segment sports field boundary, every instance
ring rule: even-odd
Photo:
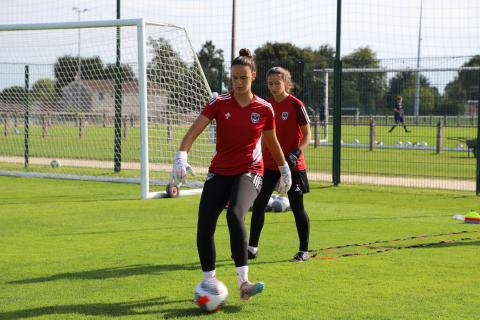
[[[341,174],[341,180],[343,183],[354,184],[363,184],[387,186],[394,186],[437,189],[455,190],[464,191],[476,191],[475,180],[445,179],[437,179],[417,177],[386,176],[357,174]],[[135,178],[128,179],[124,178],[106,177],[101,178],[96,176],[94,179],[88,176],[75,175],[31,173],[20,171],[0,170],[0,175],[9,176],[20,176],[44,178],[76,179],[78,180],[99,180],[107,182],[116,182],[139,183],[139,179]],[[113,167],[113,161],[69,159],[59,159],[64,166],[108,169]],[[317,172],[308,171],[309,180],[316,181],[331,182],[332,178],[331,173]],[[28,162],[33,165],[45,165],[49,166],[52,159],[39,157],[31,157]],[[172,164],[150,163],[150,170],[169,172]],[[14,157],[0,156],[0,162],[24,164],[24,157]],[[122,162],[122,168],[129,170],[140,170],[140,162]],[[198,166],[194,166],[195,170],[198,174],[207,174],[208,167]],[[166,185],[169,181],[157,180],[154,184]],[[198,183],[195,183],[190,186],[191,187],[198,187]]]

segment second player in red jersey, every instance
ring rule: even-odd
[[[289,93],[282,101],[276,101],[274,97],[271,97],[267,100],[272,104],[275,114],[275,123],[279,125],[276,126],[276,134],[282,149],[284,152],[288,152],[297,148],[303,139],[302,126],[307,125],[310,123],[305,107],[302,101]],[[271,154],[268,149],[264,149],[264,162],[265,168],[272,170],[277,170],[277,166]],[[301,153],[297,160],[294,170],[306,170],[306,165],[303,153]]]
[[[311,135],[309,120],[303,102],[289,93],[292,83],[289,71],[280,67],[273,67],[267,73],[267,84],[272,96],[268,101],[272,104],[275,114],[276,132],[279,142],[292,171],[292,186],[287,193],[294,216],[299,240],[299,250],[290,261],[295,262],[301,262],[310,259],[308,247],[310,226],[309,219],[304,207],[303,195],[309,192],[309,185],[306,172],[306,166],[303,151],[309,144]],[[253,204],[248,252],[248,258],[257,258],[259,237],[264,224],[266,206],[280,178],[280,174],[273,160],[272,154],[264,147],[264,162],[265,168],[263,184],[261,191]]]

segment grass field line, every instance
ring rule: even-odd
[[[357,174],[341,174],[341,181],[345,183],[381,185],[388,186],[398,186],[422,188],[444,189],[449,190],[475,191],[476,187],[475,181],[470,180],[450,179],[438,179],[415,177],[386,176]],[[70,167],[80,167],[109,169],[113,167],[113,161],[107,161],[61,158],[63,159],[59,159],[63,166]],[[331,173],[317,172],[308,171],[308,178],[313,181],[324,181],[331,182],[332,178]],[[160,171],[169,172],[172,164],[150,163],[148,168],[153,171]],[[52,159],[40,157],[29,157],[29,163],[35,165],[45,165],[49,166]],[[24,163],[24,158],[16,156],[0,156],[0,162],[15,163]],[[140,170],[140,162],[122,162],[122,168],[129,170]],[[209,167],[193,165],[197,174],[206,174]]]

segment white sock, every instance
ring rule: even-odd
[[[243,266],[239,267],[236,267],[236,269],[238,280],[238,284],[240,288],[241,284],[248,280],[248,266]]]
[[[204,278],[204,280],[207,280],[216,278],[216,271],[215,269],[211,271],[205,271],[203,272]]]
[[[303,256],[304,256],[304,257],[309,255],[308,251],[301,251]]]
[[[256,247],[248,246],[248,251],[249,251],[253,254],[257,254],[258,250],[258,247]]]

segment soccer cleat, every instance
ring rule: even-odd
[[[315,252],[317,251],[312,251],[312,256],[310,256],[308,252],[305,253],[300,251],[289,261],[292,262],[303,262],[310,259],[311,257],[315,257],[317,253]]]
[[[258,255],[258,251],[257,253],[252,253],[249,249],[248,252],[248,259],[251,260],[256,259]]]
[[[250,300],[252,296],[262,292],[265,288],[265,284],[262,282],[252,283],[248,281],[244,281],[240,287],[240,298],[243,300]]]

